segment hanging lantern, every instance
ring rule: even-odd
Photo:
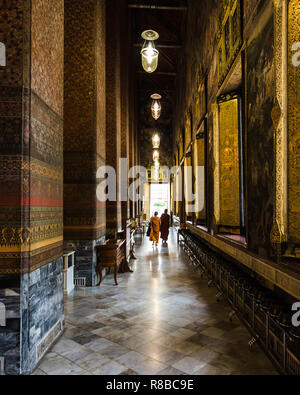
[[[147,30],[142,33],[142,37],[145,41],[145,42],[141,51],[142,63],[142,65],[144,69],[147,73],[152,73],[157,69],[158,65],[158,60],[159,52],[155,47],[154,41],[155,41],[159,38],[159,34],[156,32],[152,30]]]
[[[160,101],[162,98],[162,96],[158,94],[153,94],[151,97],[152,101],[153,100],[151,108],[152,116],[155,120],[157,120],[159,119],[161,115],[161,111],[162,109]]]
[[[152,139],[153,149],[159,149],[160,147],[160,138],[158,134],[155,134]]]
[[[154,150],[153,156],[153,160],[156,161],[158,161],[160,157],[159,152],[158,150]]]

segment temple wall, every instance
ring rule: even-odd
[[[6,67],[1,68],[1,88],[0,99],[2,111],[0,133],[1,144],[0,161],[0,195],[1,226],[0,249],[0,274],[2,298],[4,305],[8,305],[9,319],[6,326],[0,328],[0,335],[10,340],[0,352],[0,357],[4,358],[4,372],[9,374],[26,373],[32,370],[36,364],[35,355],[36,345],[58,320],[63,320],[63,309],[59,307],[63,302],[62,267],[61,260],[63,249],[63,202],[62,198],[63,176],[62,168],[63,164],[63,24],[64,15],[63,0],[33,1],[27,1],[3,2],[0,9],[5,11],[7,18],[1,18],[8,24],[1,29],[1,42],[5,43],[7,51],[7,62]],[[40,272],[44,272],[39,284],[39,296],[34,291],[35,279],[40,276]],[[12,337],[16,336],[19,331],[19,340],[13,341]],[[20,344],[20,332],[22,332],[22,343]]]
[[[273,149],[273,126],[271,114],[273,106],[274,93],[272,87],[275,82],[273,45],[274,29],[272,2],[252,0],[241,2],[242,55],[243,59],[242,74],[242,88],[245,99],[245,115],[244,134],[245,144],[244,165],[245,169],[247,241],[249,251],[258,254],[264,258],[274,259],[274,255],[271,245],[270,236],[273,220],[273,170],[274,166]],[[211,1],[201,2],[191,0],[187,17],[187,29],[186,50],[183,54],[179,68],[185,70],[185,76],[177,80],[177,89],[180,94],[176,105],[174,129],[175,136],[173,148],[175,152],[180,140],[180,132],[184,126],[186,109],[191,109],[195,120],[195,100],[200,82],[207,79],[207,130],[208,152],[207,200],[208,212],[207,224],[210,229],[214,228],[215,205],[214,200],[214,144],[215,132],[213,106],[221,92],[218,82],[218,50],[220,22],[224,15],[223,5],[233,4],[233,1]]]

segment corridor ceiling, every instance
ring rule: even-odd
[[[162,132],[162,139],[164,139],[164,134],[169,135],[168,141],[162,140],[163,145],[165,141],[166,146],[171,148],[172,130],[172,119],[176,77],[178,70],[178,59],[180,52],[183,48],[184,42],[185,24],[187,8],[187,2],[183,0],[128,0],[128,6],[131,13],[133,54],[135,58],[136,78],[137,81],[140,130],[149,130],[155,126]],[[140,53],[143,43],[141,36],[142,32],[149,29],[154,30],[158,32],[160,37],[156,43],[156,46],[160,53],[159,58],[159,64],[157,70],[151,74],[146,73],[142,67]],[[151,102],[150,95],[154,93],[159,93],[162,97],[162,106],[163,108],[161,117],[157,122],[152,119],[150,110]],[[144,143],[150,145],[149,136],[145,136]],[[152,154],[152,147],[148,145],[149,159]]]

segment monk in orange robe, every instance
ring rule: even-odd
[[[158,212],[156,212],[152,218],[150,220],[151,226],[150,241],[152,241],[154,246],[155,243],[156,245],[157,246],[159,242],[160,224],[160,220],[158,216]]]
[[[165,210],[165,213],[162,215],[161,220],[161,238],[165,244],[168,241],[170,224],[170,217],[168,214],[168,210]]]

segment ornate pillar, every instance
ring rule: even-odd
[[[106,165],[115,169],[117,174],[119,174],[119,159],[121,155],[121,83],[120,52],[121,48],[120,37],[120,11],[119,2],[115,0],[111,0],[107,3],[106,16],[107,20],[106,29],[106,41],[107,45],[106,52],[106,67],[107,71],[106,78],[107,87],[106,98]],[[107,202],[106,217],[106,228],[107,236],[111,238],[115,238],[117,233],[121,228],[121,203],[119,197],[119,183],[118,181],[117,192],[117,201],[111,201]]]
[[[106,226],[105,222],[106,212],[105,204],[98,201],[96,195],[97,183],[96,174],[99,167],[105,165],[106,155],[106,148],[104,143],[106,136],[105,112],[106,78],[105,52],[106,48],[105,37],[105,2],[94,0],[65,0],[65,71],[64,112],[65,116],[64,129],[64,229],[65,243],[73,245],[77,251],[75,262],[75,276],[85,278],[87,287],[97,284],[95,245],[105,237]]]
[[[293,61],[293,48],[299,38],[298,29],[300,14],[300,6],[298,1],[290,0],[284,0],[280,1],[274,0],[275,26],[275,51],[276,73],[276,94],[272,114],[274,127],[275,159],[275,179],[274,202],[275,207],[271,240],[275,248],[278,261],[284,256],[295,258],[300,258],[300,239],[299,235],[300,217],[299,201],[300,197],[299,186],[299,151],[300,143],[299,120],[299,92],[300,86],[299,67]]]
[[[57,336],[63,328],[63,293],[62,270],[63,238],[63,204],[62,200],[63,178],[63,13],[63,0],[50,0],[46,2],[13,0],[1,3],[1,11],[5,17],[1,21],[0,41],[6,45],[6,61],[4,66],[0,68],[0,127],[1,131],[0,158],[0,304],[5,305],[6,317],[5,325],[1,324],[0,343],[0,359],[4,365],[4,374],[25,374],[32,371],[42,356],[38,345],[42,343],[49,330],[54,330]]]

